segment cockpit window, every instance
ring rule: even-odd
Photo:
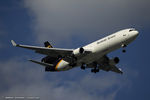
[[[129,32],[134,31],[130,29]]]
[[[133,29],[130,29],[129,32],[134,31],[135,31],[134,27]]]

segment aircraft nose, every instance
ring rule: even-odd
[[[134,31],[133,34],[136,38],[139,34],[139,32],[138,31]]]

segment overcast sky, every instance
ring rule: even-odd
[[[150,1],[146,0],[83,0],[1,0],[0,3],[0,99],[4,96],[37,96],[41,98],[41,100],[49,100],[47,99],[56,100],[104,100],[142,100],[140,99],[149,100],[150,98],[149,94],[150,92],[149,56],[150,46],[149,48],[150,16]],[[137,39],[127,47],[127,54],[121,54],[121,49],[109,54],[110,57],[120,56],[121,61],[118,65],[124,72],[123,76],[112,72],[106,72],[102,71],[96,74],[90,73],[90,70],[80,70],[80,68],[76,68],[69,71],[56,73],[45,72],[43,67],[27,61],[27,59],[36,59],[40,60],[43,56],[28,50],[12,47],[10,40],[14,39],[17,43],[34,45],[43,46],[43,42],[50,41],[54,47],[69,48],[75,48],[80,47],[122,29],[130,28],[131,27],[136,28],[140,33]]]

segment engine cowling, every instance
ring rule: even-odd
[[[73,51],[73,53],[76,57],[77,56],[81,54],[84,54],[85,51],[84,48],[80,47],[82,48],[78,48]]]
[[[114,58],[109,61],[110,66],[111,65],[115,65],[119,63],[120,59],[117,57]]]

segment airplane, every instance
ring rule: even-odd
[[[122,52],[124,53],[126,52],[125,47],[129,44],[134,40],[135,40],[139,33],[136,29],[132,28],[128,28],[130,29],[124,29],[105,37],[101,39],[91,43],[85,46],[74,49],[68,49],[58,48],[54,48],[48,41],[44,42],[45,47],[33,46],[16,44],[12,39],[11,41],[12,45],[16,47],[19,47],[29,49],[34,51],[37,53],[42,54],[47,56],[41,59],[43,60],[39,61],[33,60],[28,60],[34,63],[39,64],[45,67],[45,71],[48,72],[53,72],[66,71],[79,66],[84,70],[88,68],[91,68],[91,72],[96,73],[100,71],[98,70],[110,71],[118,73],[123,74],[123,71],[119,68],[116,66],[119,62],[120,60],[118,57],[110,58],[106,55],[109,53],[117,49],[122,48],[123,48]]]

